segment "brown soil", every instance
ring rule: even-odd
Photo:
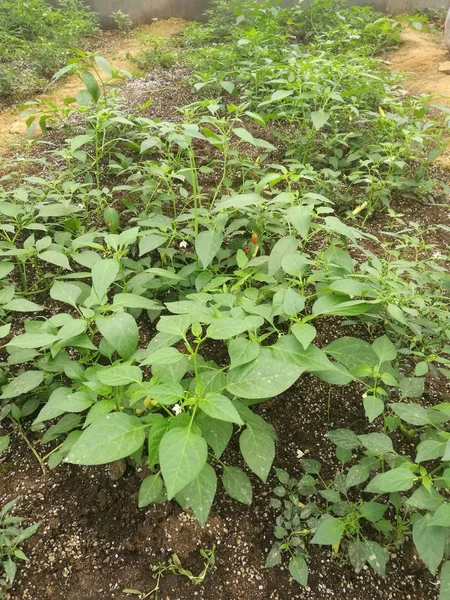
[[[140,48],[140,36],[144,34],[155,35],[166,39],[178,33],[183,26],[184,21],[175,18],[163,21],[156,21],[149,25],[144,25],[134,30],[129,37],[115,35],[101,54],[116,68],[121,68],[132,72],[136,71],[136,66],[129,57],[138,55]],[[25,118],[19,114],[17,107],[13,107],[0,112],[0,130],[2,134],[0,138],[0,157],[9,151],[13,143],[21,141],[26,131]],[[77,77],[69,76],[53,87],[49,92],[38,95],[36,99],[46,99],[58,105],[62,105],[65,98],[74,97],[83,86]]]

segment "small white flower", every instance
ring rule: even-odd
[[[179,245],[180,248],[185,249],[188,247],[188,243],[185,241],[181,241]]]
[[[362,399],[367,398],[367,393],[363,393],[362,398],[364,398]]]
[[[441,259],[443,256],[441,252],[439,251],[435,251],[432,255],[433,258],[436,259]]]
[[[305,454],[305,452],[301,451],[303,450],[298,449],[297,452],[297,456],[300,460]]]
[[[172,408],[172,409],[175,414],[175,415],[179,415],[182,411],[182,409],[179,404],[175,404]]]

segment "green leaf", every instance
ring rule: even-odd
[[[418,404],[393,403],[389,405],[396,415],[398,415],[401,419],[410,424],[418,426],[426,425],[430,423],[430,420],[426,409]]]
[[[7,303],[2,306],[2,309],[9,311],[16,312],[34,312],[42,310],[42,306],[28,300],[21,298],[16,298]]]
[[[348,545],[348,556],[351,563],[356,573],[359,573],[363,568],[366,563],[367,559],[367,548],[365,543],[359,540],[354,541],[350,541]]]
[[[371,346],[366,342],[358,338],[344,336],[332,342],[324,349],[326,353],[330,355],[348,369],[352,369],[357,366],[364,364],[374,367],[378,364],[378,358]]]
[[[167,240],[167,238],[163,236],[155,234],[150,234],[141,238],[139,244],[139,256],[142,256],[154,250],[164,244]]]
[[[10,439],[9,435],[5,435],[0,437],[0,453],[2,453],[9,447]]]
[[[138,366],[124,365],[109,367],[97,372],[97,379],[102,383],[111,387],[126,385],[133,383],[141,383],[143,376],[141,369]]]
[[[98,317],[96,321],[97,326],[100,332],[106,340],[118,353],[124,359],[129,359],[136,351],[139,339],[139,330],[135,320],[130,314],[123,312],[119,312],[106,317]]]
[[[329,431],[326,435],[331,442],[338,447],[349,450],[359,447],[361,443],[358,437],[352,430],[346,429],[338,429]]]
[[[260,346],[258,342],[245,339],[246,338],[238,337],[234,339],[231,339],[228,345],[228,351],[230,358],[231,368],[236,368],[242,365],[247,364],[257,358],[260,352]]]
[[[424,387],[425,379],[417,377],[412,377],[408,378],[400,379],[400,389],[402,393],[405,398],[419,398],[423,395],[424,391]]]
[[[223,470],[222,481],[227,494],[232,498],[244,504],[249,505],[252,503],[252,489],[250,480],[243,470],[238,467],[233,467],[225,466]]]
[[[392,304],[388,304],[387,311],[390,316],[391,316],[397,321],[405,325],[408,325],[408,321],[406,316],[402,309],[396,305]]]
[[[158,322],[156,327],[158,331],[175,336],[179,336],[179,338],[177,339],[184,338],[187,331],[192,322],[192,317],[188,314],[183,314],[179,315],[169,316],[164,316],[160,318]]]
[[[384,403],[381,399],[374,396],[367,396],[363,398],[363,403],[366,416],[371,424],[377,417],[383,413],[384,409]]]
[[[260,430],[253,429],[252,427],[248,427],[241,433],[239,441],[240,449],[245,461],[251,470],[265,483],[272,465],[275,454],[275,446],[273,438]]]
[[[432,460],[443,457],[445,450],[447,441],[430,440],[426,440],[418,444],[417,449],[417,454],[415,460],[416,463],[420,463],[425,461]]]
[[[408,490],[412,488],[416,479],[416,477],[412,471],[408,467],[402,466],[377,475],[376,475],[367,486],[365,491],[373,493],[389,493]]]
[[[346,489],[359,485],[364,482],[369,478],[370,474],[370,470],[368,466],[364,464],[358,464],[351,467],[348,471],[346,478]]]
[[[73,284],[67,283],[63,283],[59,281],[55,281],[50,291],[50,295],[52,299],[68,304],[76,308],[77,304],[76,303],[78,298],[81,294],[81,289]]]
[[[436,491],[433,487],[427,488],[422,485],[413,493],[411,497],[406,500],[406,504],[413,507],[417,508],[421,510],[425,510],[434,511],[440,507],[445,501],[444,497]]]
[[[42,333],[26,333],[14,337],[8,344],[8,346],[12,346],[16,348],[25,349],[41,348],[50,345],[55,342],[59,341],[59,337],[55,335]]]
[[[109,75],[111,76],[112,74],[112,68],[110,64],[104,57],[100,56],[95,56],[95,61],[100,68]]]
[[[315,112],[311,112],[311,119],[316,130],[320,130],[328,121],[329,120],[331,115],[328,113],[324,111],[313,111]]]
[[[292,556],[289,563],[289,570],[290,574],[298,583],[304,587],[308,586],[307,585],[308,579],[308,568],[307,564],[305,560],[302,556],[295,554],[297,555]]]
[[[14,263],[5,261],[1,263],[0,264],[0,279],[2,279],[6,277],[14,268]]]
[[[151,425],[148,436],[148,465],[151,470],[159,461],[159,451],[160,443],[163,437],[167,431],[169,426],[170,422],[169,420],[163,418],[162,415],[158,415],[159,419],[157,420]]]
[[[184,389],[181,385],[174,381],[169,381],[169,382],[160,384],[150,388],[148,391],[148,395],[155,400],[160,404],[165,405],[171,405],[177,403],[184,395]]]
[[[40,371],[36,371],[30,370],[22,373],[14,379],[10,380],[8,384],[2,387],[2,392],[1,399],[8,399],[15,398],[23,394],[25,394],[33,390],[41,384],[44,378],[44,373]]]
[[[345,528],[345,523],[342,519],[329,516],[328,518],[323,518],[320,522],[315,534],[310,543],[322,545],[332,545],[341,541]]]
[[[208,326],[206,336],[214,340],[226,340],[236,336],[246,331],[256,329],[263,325],[264,321],[263,317],[253,316],[242,318],[223,317],[215,320]]]
[[[362,435],[358,436],[361,443],[368,451],[377,455],[378,456],[385,456],[386,454],[393,453],[394,449],[392,444],[392,440],[385,434],[379,433],[370,433],[372,434]]]
[[[429,525],[433,526],[442,527],[450,527],[450,503],[445,503],[439,506],[433,516],[429,520]]]
[[[173,498],[176,494],[195,479],[203,468],[207,459],[207,443],[203,437],[191,431],[191,427],[176,427],[166,432],[161,441],[159,451],[159,455],[161,470],[166,486],[169,500]]]
[[[220,421],[207,416],[205,413],[197,413],[196,422],[200,428],[203,436],[209,445],[213,450],[216,457],[220,458],[228,444],[231,438],[233,430],[232,423],[225,421]]]
[[[450,600],[450,561],[446,561],[442,566],[440,572],[440,589],[439,596],[438,600]]]
[[[385,574],[386,565],[389,557],[388,551],[376,542],[370,541],[366,541],[366,551],[367,561],[374,571],[384,578]]]
[[[360,512],[362,516],[367,520],[371,522],[376,522],[380,520],[383,516],[387,509],[387,506],[381,503],[373,502],[366,502],[361,505]]]
[[[317,333],[315,328],[313,326],[306,324],[300,324],[296,323],[292,326],[291,330],[293,334],[297,340],[302,346],[305,351],[309,347],[311,343],[315,338]]]
[[[292,386],[304,371],[305,369],[292,364],[275,359],[270,349],[262,348],[258,357],[253,361],[247,364],[229,370],[227,390],[232,394],[238,397],[249,399],[264,399],[273,397],[282,393]]]
[[[438,567],[443,559],[446,540],[446,532],[444,528],[431,525],[431,516],[427,514],[418,518],[413,525],[413,540],[419,556],[433,575],[435,574]]]
[[[119,272],[119,265],[117,260],[113,259],[104,259],[95,263],[92,268],[92,280],[93,288],[100,302],[103,300],[110,286],[115,280]]]
[[[116,412],[96,419],[82,434],[75,443],[66,459],[66,462],[85,465],[93,465],[104,464],[125,458],[137,452],[142,446],[145,440],[145,428],[137,417],[129,415],[124,412]]]
[[[35,421],[37,423],[52,419],[64,413],[77,413],[82,412],[88,408],[94,403],[89,393],[80,391],[73,393],[71,388],[62,387],[57,389],[50,395],[49,399],[40,412]]]
[[[197,237],[195,244],[195,249],[204,270],[209,266],[221,247],[223,240],[223,235],[216,231],[210,230],[206,231],[202,231]]]
[[[198,407],[209,416],[212,418],[230,422],[240,425],[244,424],[239,414],[229,398],[221,394],[215,393],[209,393],[198,401]]]
[[[160,503],[164,498],[163,492],[164,484],[160,474],[154,474],[146,477],[142,482],[139,490],[138,503],[139,508],[143,508],[153,503]]]
[[[0,326],[0,341],[4,338],[9,334],[11,328],[11,324],[9,323],[2,326]],[[259,344],[258,347],[259,349]]]
[[[50,250],[41,253],[37,257],[46,262],[63,268],[67,270],[72,270],[67,256],[59,252]]]
[[[268,270],[268,275],[271,276],[275,275],[281,268],[283,258],[287,255],[295,252],[298,246],[298,242],[296,238],[292,236],[285,236],[277,241],[273,247],[271,253],[269,257]]]
[[[396,359],[397,355],[397,350],[395,346],[389,339],[386,335],[376,339],[372,344],[372,348],[378,357],[380,363],[386,362],[390,362]]]
[[[190,507],[202,527],[205,527],[215,497],[217,486],[217,477],[213,468],[207,462],[196,478],[189,484],[177,495],[177,499],[184,508]]]
[[[100,89],[96,79],[90,72],[83,71],[80,76],[94,102],[98,101],[100,97]]]
[[[149,310],[158,310],[162,308],[159,303],[153,300],[147,298],[143,296],[137,294],[127,293],[119,293],[114,295],[113,302],[114,307],[118,306],[126,308],[139,308]]]

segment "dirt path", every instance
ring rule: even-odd
[[[135,56],[139,53],[141,41],[139,37],[143,34],[152,34],[167,39],[180,31],[184,23],[181,19],[169,19],[142,26],[136,29],[130,37],[123,37],[112,47],[101,53],[114,67],[133,71],[137,69],[129,57]],[[8,153],[12,145],[23,137],[26,131],[25,118],[19,114],[17,106],[0,112],[0,157]],[[48,93],[44,93],[37,96],[38,99],[47,99],[58,105],[62,105],[64,99],[68,97],[74,97],[82,85],[77,77],[73,76],[66,78],[50,89]]]
[[[435,102],[450,107],[450,75],[439,71],[439,65],[450,60],[450,55],[443,42],[439,43],[428,33],[408,28],[401,33],[404,44],[390,55],[390,66],[392,70],[405,72],[407,77],[404,83],[406,89],[416,94],[430,94]]]

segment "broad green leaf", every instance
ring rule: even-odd
[[[55,342],[59,341],[59,337],[55,335],[42,333],[26,333],[14,337],[8,344],[8,346],[12,346],[16,348],[25,349],[41,348],[50,345]]]
[[[386,548],[384,548],[376,542],[370,541],[366,541],[366,551],[367,561],[374,571],[382,577],[385,578],[385,571],[387,562],[389,558],[389,554]]]
[[[73,319],[64,324],[58,332],[57,337],[62,341],[66,341],[78,336],[83,333],[84,333],[87,328],[87,321],[80,319]]]
[[[5,435],[0,437],[0,453],[2,453],[9,447],[10,439],[9,435]]]
[[[142,256],[154,250],[164,244],[167,240],[167,238],[163,236],[155,234],[150,234],[141,238],[139,244],[139,256]]]
[[[265,483],[272,465],[275,454],[275,446],[273,438],[269,435],[264,433],[260,430],[247,427],[240,436],[239,441],[240,449],[245,461],[251,470]]]
[[[316,335],[316,329],[312,326],[307,324],[303,324],[295,323],[291,329],[292,333],[303,348],[305,350],[310,346],[311,342],[315,339]]]
[[[414,521],[413,526],[413,540],[419,556],[433,575],[434,575],[443,559],[446,540],[446,533],[445,528],[431,525],[431,516],[427,514]]]
[[[440,494],[432,487],[428,488],[422,485],[413,493],[411,497],[406,500],[406,505],[414,507],[423,510],[435,511],[445,502],[445,498]]]
[[[134,383],[141,383],[143,376],[141,369],[138,366],[124,365],[119,366],[114,366],[103,369],[97,372],[97,379],[102,383],[111,387],[127,385]]]
[[[66,459],[66,462],[85,465],[94,465],[110,463],[127,457],[138,451],[142,446],[145,440],[145,431],[144,427],[139,419],[124,412],[116,412],[96,419],[82,434],[75,443]]]
[[[238,467],[233,467],[225,466],[223,470],[222,481],[227,494],[232,498],[246,505],[250,505],[252,501],[252,488],[250,480],[243,470]]]
[[[164,436],[161,441],[159,449],[159,457],[162,474],[166,485],[168,498],[170,500],[181,490],[195,479],[203,468],[207,459],[207,444],[203,437],[193,432],[190,427],[177,427],[168,431]]]
[[[41,371],[35,371],[31,370],[23,373],[8,382],[8,384],[2,387],[2,392],[1,399],[8,399],[15,398],[23,394],[25,394],[35,389],[41,384],[44,378],[44,373]]]
[[[219,393],[209,393],[198,401],[198,407],[211,418],[226,421],[240,425],[244,424],[239,414],[229,398]]]
[[[383,413],[384,409],[384,402],[380,398],[373,396],[367,396],[363,398],[363,403],[365,411],[366,416],[371,424],[377,417]]]
[[[16,298],[2,306],[3,309],[8,311],[15,312],[36,312],[42,310],[43,307],[31,301],[27,300],[23,298]]]
[[[119,265],[117,260],[113,259],[104,259],[95,263],[92,268],[92,280],[93,288],[100,302],[102,301],[110,286],[115,280],[119,272]]]
[[[113,306],[118,306],[126,308],[138,308],[150,310],[158,310],[162,307],[156,302],[143,296],[137,294],[129,293],[119,293],[114,295],[113,302]]]
[[[358,437],[352,430],[346,429],[338,429],[334,430],[330,430],[326,435],[331,442],[338,447],[350,450],[352,450],[361,446],[361,443]]]
[[[389,493],[408,490],[412,488],[416,479],[415,475],[408,467],[402,466],[377,475],[373,478],[366,488],[365,491],[373,493]]]
[[[315,112],[311,112],[311,119],[316,130],[318,130],[322,128],[329,120],[331,115],[328,113],[324,111],[313,111]]]
[[[350,488],[361,484],[365,482],[369,478],[370,474],[370,470],[368,466],[363,464],[358,464],[351,467],[348,471],[346,478],[346,488]]]
[[[341,541],[345,528],[345,521],[342,519],[329,516],[331,517],[321,519],[315,534],[309,543],[323,545],[331,545],[336,544]]]
[[[6,277],[14,268],[14,263],[5,261],[1,263],[0,264],[0,279],[2,279]]]
[[[34,423],[38,423],[55,418],[65,413],[77,413],[82,412],[88,408],[94,403],[89,393],[80,391],[74,393],[71,388],[62,387],[56,389],[50,396],[47,402],[41,410]]]
[[[151,470],[159,461],[159,449],[160,443],[163,437],[167,431],[169,426],[170,422],[169,420],[163,418],[162,415],[158,415],[159,419],[157,420],[151,425],[148,436],[148,466]]]
[[[187,314],[179,314],[181,315],[168,316],[164,316],[160,318],[158,322],[156,327],[158,331],[175,336],[179,336],[179,338],[177,339],[184,338],[187,331],[192,322],[191,316]]]
[[[367,520],[371,522],[376,522],[380,520],[383,516],[387,509],[387,506],[381,503],[375,502],[366,502],[361,505],[360,510],[361,515]]]
[[[440,572],[440,587],[439,596],[438,600],[450,600],[450,561],[446,561],[442,566]]]
[[[228,352],[230,357],[231,369],[248,363],[257,358],[260,352],[260,346],[258,342],[245,339],[246,338],[238,337],[234,339],[231,339],[228,345]]]
[[[0,326],[0,340],[1,342],[3,337],[4,339],[9,333],[11,328],[11,324],[9,323],[2,326]],[[259,349],[259,344],[258,347]]]
[[[400,380],[400,390],[405,398],[419,398],[423,395],[424,391],[424,387],[425,379],[417,377],[408,377]]]
[[[350,337],[345,336],[332,342],[325,347],[325,352],[347,368],[352,369],[357,366],[362,364],[366,364],[374,368],[378,363],[378,359],[376,354],[370,344],[358,338]]]
[[[116,408],[116,403],[111,399],[105,399],[97,402],[92,406],[87,414],[86,418],[84,422],[83,428],[85,428],[93,422],[98,418],[102,417],[112,412]]]
[[[76,308],[77,304],[76,303],[78,298],[82,293],[80,288],[72,284],[68,283],[64,283],[57,280],[53,284],[52,288],[50,290],[50,295],[52,299],[68,304]]]
[[[138,503],[139,508],[143,508],[153,503],[159,503],[164,500],[163,490],[164,484],[160,474],[154,474],[146,477],[142,482],[139,490]]]
[[[416,463],[420,463],[425,461],[432,460],[443,457],[445,450],[447,442],[446,441],[430,440],[425,440],[419,443],[417,447],[417,452],[415,460]]]
[[[49,263],[60,267],[67,270],[72,270],[67,256],[59,252],[50,250],[48,251],[44,251],[37,256],[42,260]]]
[[[418,404],[397,403],[393,403],[388,405],[394,412],[397,415],[403,420],[408,423],[413,425],[420,426],[429,424],[430,422],[429,416],[426,409]]]
[[[114,314],[106,317],[98,317],[96,321],[97,326],[100,332],[106,340],[123,359],[129,359],[137,349],[139,338],[139,331],[135,320],[130,314],[123,312],[118,312]]]
[[[383,456],[390,453],[394,452],[392,441],[386,434],[380,433],[372,433],[370,434],[362,435],[358,436],[361,443],[368,451],[377,455],[378,456]]]
[[[217,254],[223,242],[223,235],[217,231],[209,230],[199,233],[195,242],[195,248],[203,269],[207,268]]]
[[[430,517],[429,521],[429,525],[440,527],[450,527],[450,503],[445,503],[439,506],[433,516]]]
[[[269,257],[268,270],[268,275],[271,276],[275,275],[281,268],[283,258],[287,255],[295,252],[298,246],[298,242],[296,238],[292,236],[285,236],[277,241],[273,247],[271,253]]]
[[[104,57],[100,56],[95,56],[95,61],[100,68],[109,75],[112,75],[112,68],[110,64]]]
[[[376,339],[372,344],[372,348],[378,357],[380,363],[393,361],[397,356],[397,350],[395,346],[386,335]]]
[[[213,320],[211,324],[207,327],[206,336],[214,340],[226,340],[236,336],[246,331],[256,329],[263,325],[264,321],[263,317],[253,316],[242,318],[223,317],[218,319]]]
[[[292,556],[289,563],[289,573],[298,583],[304,587],[306,587],[308,582],[308,568],[307,564],[305,560],[302,556],[295,554],[297,555]]]
[[[348,545],[348,556],[351,563],[356,573],[359,573],[363,568],[366,563],[367,559],[367,548],[365,542],[358,540],[350,541]]]
[[[262,348],[258,357],[253,361],[247,364],[229,370],[227,390],[232,394],[238,397],[249,399],[264,399],[273,397],[282,393],[292,386],[304,371],[305,369],[284,361],[278,360],[274,357],[270,349]]]
[[[287,219],[291,222],[297,231],[304,240],[307,239],[309,230],[311,223],[312,218],[311,207],[307,206],[297,206],[299,205],[290,207],[286,214]]]
[[[172,405],[178,402],[184,395],[185,391],[183,387],[178,383],[174,381],[169,381],[169,382],[160,384],[155,386],[148,389],[148,396],[155,400],[160,404],[165,405]]]
[[[177,501],[185,508],[190,507],[202,527],[205,527],[215,496],[217,487],[217,477],[213,468],[207,462],[198,475],[193,481],[180,491],[177,497]]]
[[[203,436],[214,452],[216,457],[220,458],[228,444],[232,436],[233,428],[232,423],[211,418],[204,413],[197,413],[196,422],[200,428]]]

